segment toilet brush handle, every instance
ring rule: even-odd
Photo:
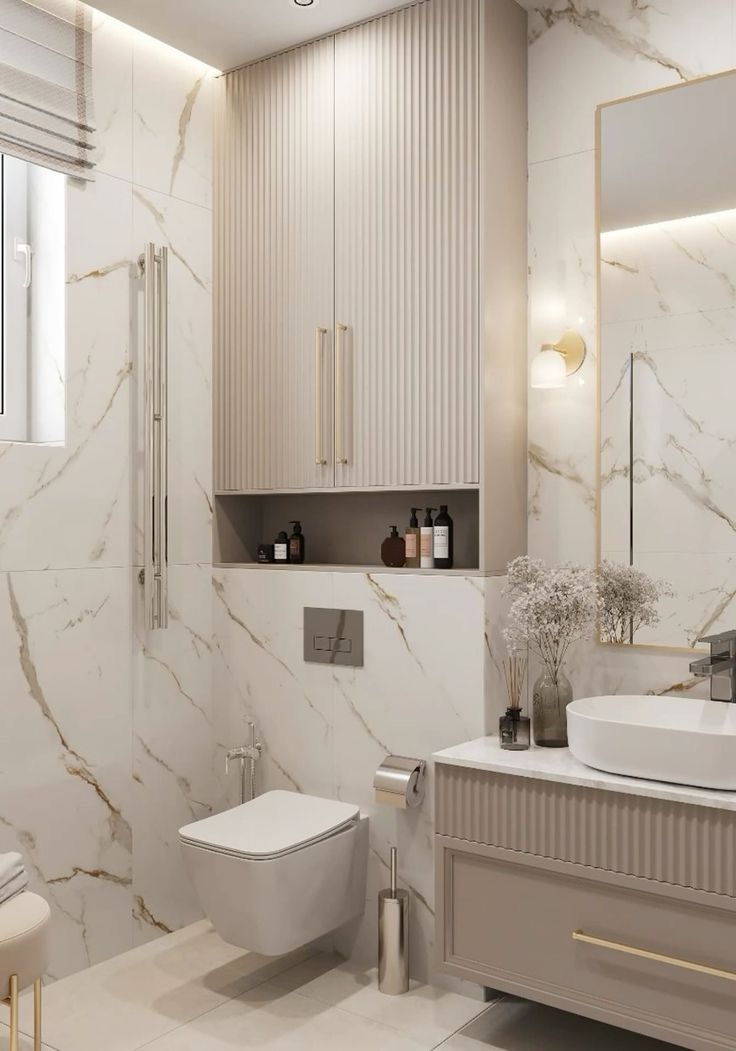
[[[396,898],[397,886],[397,847],[390,847],[390,885],[392,897]]]

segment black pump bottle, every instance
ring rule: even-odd
[[[447,512],[447,505],[440,505],[440,512],[436,517],[434,523],[433,551],[435,568],[442,569],[449,569],[453,568],[454,552],[454,522]]]

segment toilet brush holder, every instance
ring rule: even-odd
[[[379,892],[378,907],[378,935],[379,945],[378,978],[379,990],[386,995],[398,995],[409,992],[409,892],[397,889],[397,849],[391,847],[391,887]]]

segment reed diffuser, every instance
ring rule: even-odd
[[[508,705],[505,715],[499,719],[499,735],[501,747],[508,750],[527,750],[530,746],[530,718],[522,714],[521,701],[523,686],[526,676],[528,662],[526,657],[512,655],[503,660],[503,669],[508,699]]]

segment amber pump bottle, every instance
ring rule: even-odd
[[[383,541],[381,549],[382,560],[386,566],[391,567],[399,568],[404,566],[406,561],[405,552],[405,541],[399,534],[396,526],[392,526],[390,535]]]
[[[293,527],[293,531],[289,539],[289,562],[293,564],[302,564],[305,560],[305,539],[300,521],[296,520],[290,523]]]
[[[408,528],[406,529],[405,536],[406,563],[407,567],[418,568],[420,565],[420,530],[417,515],[420,508],[411,508],[411,515]]]

